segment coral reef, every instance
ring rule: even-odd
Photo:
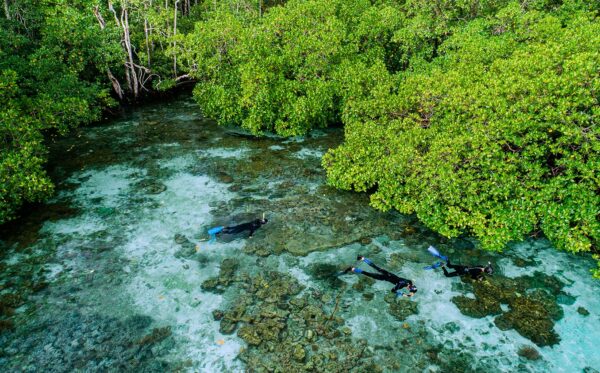
[[[385,301],[389,304],[389,308],[388,312],[398,320],[403,321],[407,319],[410,315],[418,314],[418,304],[412,300],[400,297],[396,297],[395,294],[389,294],[385,296]]]
[[[560,342],[560,338],[554,330],[554,321],[560,320],[563,316],[563,310],[557,302],[557,296],[561,295],[561,290],[564,285],[554,277],[537,272],[530,276],[523,276],[512,279],[501,276],[490,277],[483,281],[474,281],[468,278],[462,279],[465,283],[470,284],[475,297],[457,296],[452,299],[462,313],[468,316],[479,318],[487,316],[498,315],[493,322],[501,330],[513,329],[539,346],[555,345]],[[510,309],[504,313],[502,309],[501,304],[507,304]]]
[[[201,286],[202,289],[216,293],[220,293],[236,279],[234,275],[239,263],[236,259],[232,258],[226,258],[221,263],[219,276],[210,278],[203,282]]]
[[[582,307],[578,307],[577,310],[578,313],[584,316],[588,316],[590,313],[586,308]]]
[[[520,297],[513,300],[510,305],[511,309],[507,312],[495,318],[494,322],[498,328],[502,330],[515,329],[522,335],[530,340],[539,346],[553,345],[559,343],[560,339],[558,335],[553,329],[554,323],[544,306],[540,303],[525,297]]]
[[[175,368],[165,360],[173,344],[170,327],[156,328],[144,336],[143,333],[153,321],[147,316],[134,316],[122,321],[97,315],[86,316],[78,313],[67,313],[59,317],[54,317],[51,322],[47,322],[22,331],[21,337],[4,342],[3,354],[10,359],[4,367],[8,371],[35,372],[42,366],[47,371],[65,372],[74,371],[141,371],[154,372],[169,371]],[[20,363],[15,357],[23,358]]]
[[[533,347],[531,346],[522,346],[518,351],[518,355],[526,359],[531,360],[539,360],[541,357],[540,353]]]
[[[299,295],[303,287],[293,278],[277,272],[268,272],[251,278],[242,284],[245,291],[235,302],[236,306],[225,312],[221,322],[221,330],[230,331],[233,324],[241,323],[236,334],[248,343],[248,348],[241,352],[239,358],[245,362],[248,370],[257,372],[278,371],[300,371],[313,370],[319,372],[340,372],[355,369],[361,371],[381,371],[374,362],[365,342],[355,343],[349,338],[350,329],[343,326],[345,322],[334,314],[335,305],[330,313],[326,313],[321,302],[324,295],[313,289],[310,294]]]

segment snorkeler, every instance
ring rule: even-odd
[[[480,265],[469,267],[471,266],[454,265],[448,260],[446,264],[442,265],[442,269],[446,277],[453,277],[457,276],[470,275],[472,279],[480,281],[484,279],[484,274],[491,275],[493,274],[493,269],[490,262],[485,266]],[[447,267],[454,270],[454,272],[448,272]]]
[[[450,277],[470,275],[472,279],[480,281],[483,280],[485,274],[489,275],[493,275],[493,269],[490,262],[485,266],[481,265],[475,266],[469,266],[455,265],[451,264],[449,258],[439,253],[439,251],[432,246],[427,249],[432,255],[441,259],[445,261],[446,263],[439,262],[431,266],[425,267],[425,269],[434,269],[441,266],[445,276]],[[450,272],[445,268],[447,267],[455,271],[454,272]]]
[[[363,256],[358,256],[356,260],[362,261],[378,271],[380,273],[373,273],[364,271],[361,269],[353,267],[348,267],[343,273],[351,272],[364,275],[375,279],[390,282],[395,285],[390,291],[394,293],[398,296],[412,297],[417,292],[417,288],[412,281],[398,276],[387,271],[379,267]],[[402,292],[405,287],[409,291],[406,293]]]
[[[216,227],[209,230],[208,233],[210,237],[210,241],[212,242],[216,239],[216,235],[225,234],[236,234],[241,233],[245,231],[249,231],[249,235],[248,238],[252,238],[255,231],[268,222],[268,219],[265,218],[263,213],[263,219],[256,219],[250,222],[244,223],[238,225],[225,227],[223,226]]]

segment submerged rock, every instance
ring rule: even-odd
[[[258,334],[256,329],[246,325],[239,329],[237,335],[247,343],[250,345],[259,345],[262,341],[262,340]]]
[[[173,367],[165,361],[172,349],[171,327],[153,328],[149,334],[146,329],[152,324],[152,319],[144,316],[133,316],[124,320],[108,318],[98,314],[84,315],[74,312],[57,312],[42,323],[25,327],[23,338],[13,339],[4,346],[8,350],[13,349],[19,353],[13,360],[0,362],[4,371],[22,371],[29,365],[28,371],[50,371],[57,372],[114,370],[115,371],[173,371]]]
[[[300,345],[295,345],[293,352],[293,356],[295,360],[299,362],[303,362],[306,356],[306,353],[304,348]]]
[[[219,277],[212,277],[206,280],[201,284],[201,289],[216,293],[222,293],[235,279],[235,272],[239,265],[239,260],[232,258],[226,258],[221,263]]]
[[[234,181],[233,177],[223,172],[219,172],[217,175],[217,179],[222,183],[229,184],[233,182]]]
[[[0,320],[0,333],[1,333],[14,330],[15,326],[13,321],[9,319],[3,319],[5,320]]]
[[[577,312],[582,315],[585,316],[587,316],[591,313],[585,308],[580,306],[580,307],[577,308]]]
[[[151,333],[145,336],[136,343],[139,345],[144,345],[157,343],[163,340],[168,337],[172,334],[170,325],[162,328],[154,328]]]
[[[561,341],[558,335],[554,330],[554,321],[560,320],[563,316],[563,311],[556,299],[564,285],[554,277],[537,272],[532,276],[524,276],[512,279],[501,276],[495,276],[488,278],[484,281],[474,281],[468,278],[463,279],[465,283],[471,285],[475,298],[469,298],[465,296],[458,296],[451,299],[462,313],[468,316],[478,318],[495,315],[499,315],[494,320],[495,325],[502,330],[514,329],[520,334],[540,346],[553,345]],[[502,304],[507,304],[510,309],[506,312],[502,311]]]
[[[224,312],[220,310],[213,310],[212,314],[215,321],[220,321],[223,317],[224,316]]]
[[[10,293],[4,294],[0,297],[0,313],[4,314],[8,314],[12,312],[11,310],[17,308],[25,303],[21,295],[17,293]]]
[[[418,314],[418,304],[412,300],[397,298],[390,302],[389,303],[389,308],[388,312],[398,320],[403,321],[407,319],[410,315]],[[394,297],[396,295],[390,294]]]
[[[115,214],[116,210],[114,208],[108,207],[100,207],[96,209],[96,211],[101,217],[105,218]]]
[[[540,353],[533,347],[531,346],[523,346],[518,350],[518,355],[525,358],[529,360],[539,360],[541,357]]]
[[[323,372],[366,371],[373,367],[373,361],[364,352],[367,344],[353,342],[349,337],[351,333],[350,328],[344,326],[344,320],[335,315],[334,301],[322,303],[324,294],[314,289],[308,289],[303,297],[297,295],[303,287],[294,279],[278,272],[266,272],[253,277],[248,277],[246,281],[240,283],[248,296],[241,295],[235,302],[236,306],[232,310],[226,311],[221,322],[221,330],[230,331],[235,328],[235,324],[241,324],[236,334],[248,344],[248,348],[241,351],[239,357],[245,364],[248,371],[303,371],[310,369]],[[331,309],[325,310],[326,304],[330,304]]]
[[[363,299],[365,299],[367,301],[371,301],[374,297],[374,293],[363,293]]]
[[[235,330],[237,326],[237,321],[227,318],[223,318],[220,323],[219,331],[223,334],[232,334]]]
[[[464,315],[475,318],[481,318],[492,315],[497,315],[502,313],[501,303],[490,297],[475,299],[464,296],[459,296],[452,298],[452,300]]]
[[[331,264],[327,263],[322,263],[318,262],[320,263],[315,263],[310,266],[307,271],[314,279],[328,283],[332,287],[339,287],[345,283],[339,278],[338,274],[341,270],[338,265]]]
[[[382,213],[368,208],[368,196],[360,196],[357,204],[356,196],[344,195],[337,199],[330,199],[327,204],[323,204],[323,197],[302,186],[302,189],[294,190],[297,186],[284,188],[286,194],[280,198],[271,199],[239,197],[234,199],[215,214],[232,217],[241,211],[267,211],[274,216],[285,216],[285,219],[274,220],[256,233],[256,240],[247,243],[244,251],[262,256],[285,251],[298,256],[304,256],[314,251],[323,251],[333,247],[338,247],[357,242],[366,237],[372,237],[386,233],[403,220],[403,217],[396,213]],[[292,168],[280,171],[294,177]],[[260,238],[268,230],[268,240]],[[265,190],[258,190],[252,195],[261,194]],[[302,203],[298,203],[298,195],[302,195]],[[236,175],[245,173],[245,171],[236,170]],[[311,175],[310,177],[321,177],[321,175]],[[244,183],[243,179],[235,182]],[[272,190],[266,189],[271,194]]]
[[[152,179],[145,179],[135,184],[134,188],[148,194],[159,194],[165,191],[167,188],[163,183],[157,182]]]
[[[176,234],[174,238],[175,243],[177,243],[181,247],[175,252],[174,256],[177,258],[183,258],[188,259],[192,257],[197,253],[196,249],[196,245],[190,241],[187,237],[181,234]]]
[[[518,267],[523,268],[530,266],[534,264],[534,261],[521,258],[517,257],[512,259],[513,263]]]
[[[357,291],[362,292],[368,287],[371,287],[375,282],[376,281],[368,277],[360,277],[358,281],[352,285],[352,288]]]
[[[189,241],[184,235],[180,234],[176,234],[174,238],[174,241],[178,244],[183,244],[189,242]]]
[[[553,330],[554,323],[551,318],[550,315],[543,305],[525,297],[521,297],[514,300],[510,305],[511,309],[507,312],[497,317],[494,322],[499,329],[503,330],[514,329],[520,334],[540,346],[550,346],[560,342],[560,338],[557,333]]]

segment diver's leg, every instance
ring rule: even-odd
[[[445,277],[452,277],[459,276],[459,272],[457,271],[450,273],[447,270],[445,266],[442,266],[442,269],[444,273]],[[452,268],[454,267],[449,267]]]
[[[462,267],[463,267],[465,266],[458,265],[454,265],[450,263],[450,261],[449,259],[445,265],[447,267],[451,269],[457,270]]]
[[[374,278],[374,279],[386,281],[389,278],[385,275],[377,273],[373,273],[364,271],[363,270],[358,268],[354,268],[353,271],[353,272],[358,274],[362,274],[368,277]]]
[[[370,266],[388,277],[394,277],[395,275],[380,267],[375,264],[370,260],[367,258],[362,257],[362,259],[358,259],[363,261]]]

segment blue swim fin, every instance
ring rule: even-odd
[[[209,233],[210,238],[209,242],[215,242],[216,238],[216,234],[220,233],[224,228],[224,226],[218,226],[208,230],[208,235]]]
[[[432,270],[440,267],[444,264],[441,261],[436,263],[435,263],[429,266],[424,267],[425,270]]]
[[[447,262],[448,261],[448,257],[441,254],[435,247],[431,246],[429,246],[427,250],[428,250],[430,254],[443,260]]]

